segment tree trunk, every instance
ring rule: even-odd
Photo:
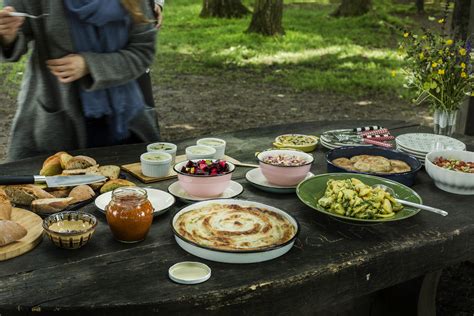
[[[283,6],[283,0],[255,0],[254,11],[251,22],[247,31],[247,32],[252,33],[258,33],[266,36],[281,35],[285,33],[282,26]]]
[[[466,40],[469,32],[469,20],[470,16],[471,0],[456,0],[453,14],[452,25],[453,32],[456,38],[460,38],[461,39]]]
[[[241,0],[203,0],[203,7],[199,17],[205,18],[209,17],[228,18],[241,18],[251,12],[242,4]]]
[[[341,4],[340,5],[337,10],[333,13],[333,16],[338,17],[359,16],[365,14],[370,11],[371,5],[372,5],[371,0],[342,0]]]
[[[418,14],[419,13],[423,13],[424,11],[424,0],[416,0],[416,5]]]

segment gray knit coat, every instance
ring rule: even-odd
[[[30,51],[18,100],[18,107],[13,123],[9,144],[8,160],[15,160],[32,156],[60,151],[85,148],[87,143],[84,117],[78,91],[79,87],[90,90],[95,90],[123,84],[142,75],[151,64],[154,57],[156,32],[151,24],[134,24],[130,31],[128,46],[119,51],[111,53],[81,53],[85,59],[91,74],[73,83],[67,84],[60,83],[56,77],[51,74],[46,65],[47,60],[63,57],[74,52],[70,31],[62,0],[4,0],[5,5],[14,7],[16,11],[37,15],[48,12],[48,17],[41,19],[26,19],[14,45],[7,50],[0,46],[0,62],[14,62]],[[129,130],[144,142],[151,142],[160,139],[155,109],[147,107],[132,119]],[[151,17],[151,12],[143,0],[143,10]]]

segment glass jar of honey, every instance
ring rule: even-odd
[[[108,224],[114,236],[118,241],[126,243],[132,243],[141,241],[145,239],[147,235],[153,220],[153,209],[152,205],[148,199],[146,190],[135,187],[125,187],[116,189],[112,193],[112,198],[106,209],[106,216]]]

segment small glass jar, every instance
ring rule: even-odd
[[[114,236],[118,241],[126,243],[132,243],[141,241],[145,239],[147,235],[153,220],[153,207],[148,199],[146,190],[135,187],[125,187],[116,189],[112,193],[112,198],[106,209],[106,216],[108,224]]]

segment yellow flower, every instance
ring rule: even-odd
[[[409,36],[409,32],[406,32],[402,35],[406,38]]]
[[[466,65],[463,61],[460,65],[462,69],[465,69],[466,67]]]
[[[396,76],[397,72],[394,70],[391,71],[391,76],[394,77]]]
[[[445,70],[443,69],[439,69],[438,72],[439,75],[444,75],[445,74]]]
[[[461,71],[461,77],[463,78],[467,78],[467,74],[463,71],[462,73]]]
[[[422,51],[419,55],[420,60],[423,60],[424,58],[424,54]]]
[[[432,68],[435,68],[439,65],[435,62],[432,63]]]
[[[440,58],[438,61],[438,64],[442,64],[443,62],[444,61]]]
[[[451,45],[453,44],[453,40],[450,39],[446,41],[446,45],[450,46]]]
[[[439,19],[438,22],[439,24],[443,24],[445,21],[445,19],[443,18],[441,19]]]
[[[466,49],[462,48],[459,50],[459,52],[461,56],[465,56],[467,52]]]

